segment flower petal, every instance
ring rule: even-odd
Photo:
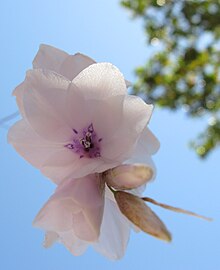
[[[104,175],[105,180],[107,184],[117,189],[126,189],[124,190],[132,189],[136,188],[144,184],[150,180],[152,178],[153,172],[151,168],[147,166],[140,164],[134,164],[132,165],[124,164],[116,167],[105,172]]]
[[[49,142],[38,135],[28,124],[25,120],[21,120],[17,122],[9,129],[8,136],[8,142],[12,144],[16,150],[20,155],[34,166],[38,168],[40,168],[48,158],[52,155],[57,155],[59,152],[62,146],[58,144]]]
[[[137,146],[137,151],[152,155],[156,153],[158,150],[160,146],[160,143],[153,133],[152,133],[148,127],[146,127],[141,134],[141,135],[138,141]]]
[[[79,256],[83,254],[86,250],[88,246],[88,242],[84,241],[80,239],[75,235],[73,230],[71,230],[67,232],[61,232],[59,236],[60,236],[59,241],[60,242],[75,256]]]
[[[78,74],[79,75],[73,79],[73,83],[80,88],[80,90],[87,99],[99,99],[103,100],[112,96],[122,95],[126,95],[127,90],[124,78],[120,71],[113,65],[109,63],[97,63],[92,65],[91,65]]]
[[[30,87],[26,79],[14,89],[13,94],[16,97],[16,101],[19,108],[19,110],[22,116],[24,116],[24,111],[23,98],[24,92],[28,90]]]
[[[85,55],[78,53],[74,55],[69,55],[63,62],[61,66],[60,65],[59,73],[64,76],[70,80],[72,80],[83,70],[89,66],[95,63],[95,61],[89,57]]]
[[[55,232],[51,231],[49,231],[45,233],[45,236],[43,245],[45,248],[49,248],[50,247],[59,239],[59,235]]]
[[[93,245],[96,250],[105,256],[109,258],[114,260],[119,259],[124,255],[127,245],[129,239],[130,231],[130,222],[126,220],[126,219],[121,213],[116,203],[110,199],[106,198],[105,201],[105,206],[103,220],[101,228],[101,233],[99,238],[98,243]]]
[[[65,78],[54,73],[49,71],[34,70],[27,73],[27,79],[30,84],[32,88],[30,91],[28,90],[24,92],[23,99],[24,111],[26,119],[35,131],[42,137],[51,141],[61,142],[65,142],[70,140],[72,134],[72,130],[70,126],[69,127],[65,118],[66,111],[65,110],[65,96],[67,92],[66,90],[69,86],[69,82]]]
[[[143,100],[138,97],[132,96],[126,96],[123,107],[123,113],[121,125],[120,127],[110,139],[109,141],[103,143],[103,157],[119,161],[123,161],[129,158],[135,146],[137,141],[141,134],[143,130],[149,121],[152,112],[153,106],[151,105],[147,105]]]
[[[37,54],[34,59],[32,65],[33,63],[33,68],[42,69],[46,69],[59,73],[60,69],[61,66],[64,61],[69,55],[65,52],[57,48],[53,47],[49,45],[41,44],[37,53]]]
[[[87,98],[83,96],[83,94],[81,91],[75,84],[72,83],[67,91],[66,100],[66,105],[67,117],[69,125],[73,128],[77,130],[83,129],[88,126],[92,123],[95,131],[97,135],[104,141],[111,137],[114,132],[119,128],[122,120],[122,109],[124,97],[122,96],[113,96],[103,100],[97,100],[93,99],[87,100]]]
[[[76,237],[73,230],[70,230],[66,232],[59,232],[59,234],[55,233],[57,232],[48,231],[45,233],[45,237],[44,242],[43,244],[45,248],[48,248],[52,246],[55,242],[59,242],[63,244],[74,256],[78,256],[83,254],[86,250],[88,246],[88,242],[82,240]]]
[[[153,172],[153,176],[152,176],[151,180],[154,180],[156,176],[156,168],[154,162],[151,157],[151,156],[148,152],[144,151],[147,149],[145,147],[141,148],[142,142],[139,141],[143,140],[140,138],[137,143],[133,153],[131,157],[127,160],[126,159],[126,164],[131,164],[138,163],[145,164],[145,166],[151,167],[151,168]],[[143,191],[145,188],[144,186]]]
[[[130,81],[129,81],[125,80],[126,86],[127,88],[133,85],[132,84]]]
[[[152,159],[151,156],[152,155],[159,149],[160,145],[159,141],[157,139],[151,131],[146,127],[141,134],[141,135],[137,142],[136,147],[132,155],[126,162],[128,164],[140,163],[145,164],[145,165],[150,167],[153,171],[153,176],[151,180],[155,179],[156,175],[156,168]],[[142,189],[138,188],[138,192],[137,196],[140,192],[142,193],[145,188],[145,184]]]
[[[62,182],[63,180],[71,178],[76,178],[85,176],[95,171],[96,167],[99,166],[100,162],[99,159],[80,158],[79,156],[72,151],[68,149],[63,147],[63,148],[59,153],[48,158],[44,163],[41,169],[41,172],[48,177],[52,179],[58,184]]]

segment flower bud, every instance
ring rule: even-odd
[[[121,211],[129,220],[143,231],[153,236],[162,240],[169,241],[167,242],[171,241],[171,235],[164,224],[163,223],[155,213],[146,205],[142,199],[132,194],[126,192],[120,191],[118,191],[114,193],[115,198]]]
[[[109,186],[111,186],[117,189],[123,190],[127,190],[136,188],[144,184],[149,181],[152,177],[153,175],[153,171],[150,167],[140,164],[128,165],[130,164],[125,164],[116,167],[105,172],[104,175],[105,180]]]

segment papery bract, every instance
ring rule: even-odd
[[[8,140],[25,159],[41,170],[41,172],[58,184],[64,180],[82,177],[92,173],[99,173],[116,166],[130,158],[149,121],[153,106],[145,104],[139,97],[132,96],[127,94],[126,83],[124,77],[116,67],[108,63],[96,63],[90,58],[81,54],[71,56],[55,48],[44,45],[40,49],[33,63],[34,70],[28,71],[24,82],[13,91],[16,96],[18,105],[23,118],[9,130]]]
[[[114,193],[115,198],[122,213],[133,223],[137,226],[143,231],[153,236],[166,241],[171,241],[171,235],[164,224],[154,212],[146,205],[142,199],[132,194],[126,192],[120,191],[118,191]]]

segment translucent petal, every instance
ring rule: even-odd
[[[67,117],[69,125],[73,128],[79,131],[88,126],[92,123],[97,136],[104,141],[108,140],[118,129],[121,125],[123,108],[123,104],[124,96],[112,96],[107,99],[103,100],[99,100],[93,99],[87,100],[83,95],[81,91],[77,86],[72,83],[69,88],[67,92],[66,101],[66,105]]]
[[[65,52],[61,50],[56,48],[49,45],[41,44],[37,53],[37,54],[34,59],[32,65],[33,63],[33,68],[42,69],[46,69],[59,73],[60,69],[61,66],[64,61],[69,55]]]
[[[98,63],[92,65],[80,72],[78,76],[74,78],[73,82],[76,86],[80,88],[80,90],[87,99],[105,99],[117,95],[126,95],[127,90],[124,78],[120,71],[116,67],[109,63]]]
[[[16,150],[20,155],[34,166],[40,168],[48,158],[52,155],[57,155],[63,146],[46,140],[39,136],[28,124],[25,120],[20,120],[13,125],[9,130],[8,135],[8,142],[12,144]]]
[[[115,133],[109,140],[103,143],[103,157],[120,161],[125,161],[123,160],[128,159],[135,147],[136,143],[142,132],[145,127],[150,119],[153,107],[152,105],[147,105],[143,100],[138,97],[132,96],[126,96],[123,107],[123,113],[121,125],[119,129]]]
[[[45,248],[49,248],[50,247],[59,239],[59,235],[56,233],[52,231],[49,231],[45,233],[44,243],[43,244]]]
[[[85,55],[78,53],[74,55],[69,55],[63,62],[59,70],[59,73],[64,76],[68,78],[69,80],[73,80],[80,72],[92,64],[96,63],[95,62],[94,60]]]
[[[57,154],[50,157],[44,162],[44,164],[41,168],[41,172],[48,177],[52,179],[55,183],[59,184],[60,183],[65,179],[82,177],[94,172],[95,172],[97,167],[103,163],[103,162],[98,159],[82,158],[80,159],[79,155],[76,154],[72,151],[66,148],[67,149],[62,150]]]
[[[27,78],[32,88],[31,90],[27,90],[23,96],[24,113],[27,120],[34,130],[42,137],[51,141],[61,142],[65,142],[70,140],[72,135],[72,130],[70,126],[69,127],[65,118],[66,111],[65,106],[65,96],[67,92],[66,90],[69,86],[69,81],[58,75],[54,73],[48,71],[36,70],[27,72]]]
[[[160,144],[158,140],[155,136],[150,130],[148,127],[146,127],[141,134],[141,135],[138,141],[137,146],[137,151],[152,155],[156,153],[158,150],[160,146]]]
[[[104,204],[104,190],[99,178],[94,175],[91,175],[86,177],[65,182],[59,186],[54,194],[45,205],[38,214],[33,223],[35,226],[48,231],[52,231],[58,233],[73,230],[76,236],[80,239],[88,241],[95,241],[99,236],[102,219]]]
[[[101,228],[101,232],[98,243],[93,245],[96,250],[105,256],[109,258],[114,260],[119,259],[124,255],[127,245],[129,239],[130,229],[130,224],[127,220],[121,213],[116,203],[106,197],[105,202],[105,206],[103,220]]]
[[[84,241],[80,239],[75,235],[73,230],[71,230],[66,232],[62,232],[58,235],[60,236],[59,242],[60,242],[75,256],[79,256],[83,254],[86,250],[88,246],[88,242]]]
[[[16,101],[19,108],[19,110],[22,116],[24,116],[24,112],[23,97],[25,91],[29,90],[30,87],[26,79],[14,89],[13,94],[16,98]]]

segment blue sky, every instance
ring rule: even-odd
[[[82,257],[74,257],[62,246],[58,244],[47,250],[42,247],[43,232],[32,227],[32,221],[38,211],[54,190],[54,186],[34,168],[21,158],[7,142],[7,129],[0,128],[0,158],[1,170],[0,193],[0,236],[1,240],[0,269],[9,270],[15,269],[32,270],[106,269],[123,269],[130,270],[136,269],[203,270],[207,269],[216,270],[220,268],[219,244],[220,236],[220,225],[219,212],[220,198],[219,194],[220,186],[220,150],[215,151],[206,161],[199,160],[193,151],[188,148],[187,142],[203,129],[205,124],[204,120],[189,120],[182,111],[175,114],[156,108],[150,123],[150,127],[160,140],[161,148],[154,158],[158,172],[156,180],[148,186],[145,194],[159,201],[189,209],[214,218],[214,222],[210,223],[191,217],[173,213],[156,207],[152,207],[166,224],[173,235],[173,242],[169,245],[142,233],[132,233],[125,257],[121,261],[113,262],[108,260],[90,249]],[[23,80],[26,70],[31,67],[32,60],[38,49],[39,44],[44,43],[58,47],[70,53],[81,52],[90,56],[99,62],[104,61],[111,62],[118,66],[128,80],[134,81],[133,69],[143,63],[152,50],[145,48],[143,32],[139,21],[131,21],[128,13],[119,6],[119,2],[115,0],[107,1],[100,0],[86,1],[64,0],[32,1],[22,0],[18,1],[8,0],[0,2],[1,14],[0,18],[1,38],[0,52],[1,66],[0,94],[0,118],[17,111],[14,99],[11,95],[13,88]]]

